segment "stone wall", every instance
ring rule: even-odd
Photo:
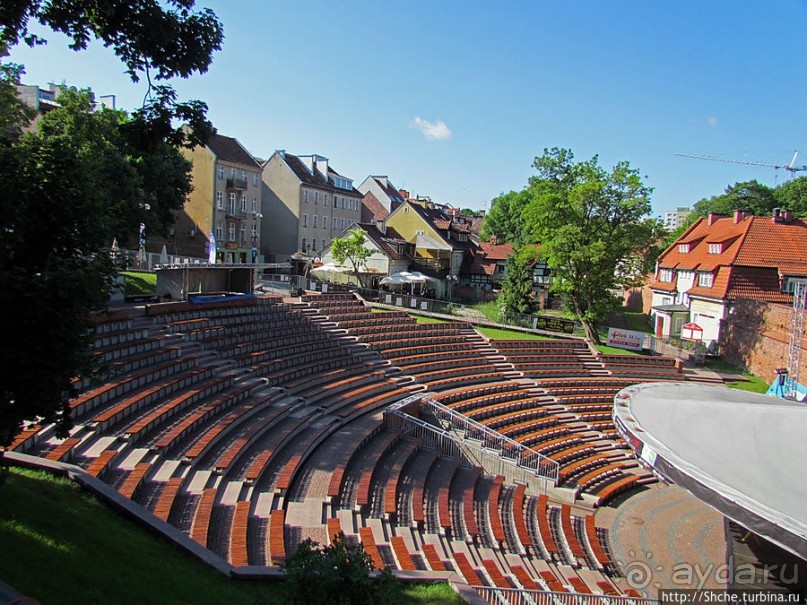
[[[770,383],[775,379],[775,368],[787,367],[789,350],[792,310],[790,305],[759,302],[750,300],[737,300],[734,306],[734,312],[721,322],[720,350],[722,358],[726,361],[746,367],[751,373]],[[802,384],[807,380],[807,352],[801,358],[799,377]],[[802,349],[807,344],[803,338]]]

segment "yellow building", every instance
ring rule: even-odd
[[[207,145],[184,151],[185,156],[192,161],[192,181],[193,189],[169,234],[166,250],[171,254],[209,259],[211,246],[215,251],[216,262],[229,263],[249,263],[258,261],[261,237],[262,187],[260,164],[236,139],[217,134],[213,136]]]

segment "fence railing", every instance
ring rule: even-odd
[[[496,453],[498,459],[511,463],[517,467],[527,471],[538,477],[546,479],[556,484],[559,476],[559,464],[555,461],[508,437],[434,400],[424,398],[424,411],[434,416],[442,429],[458,433],[466,440],[477,442],[482,450]]]
[[[488,603],[492,605],[658,605],[658,601],[654,599],[637,597],[597,595],[565,592],[554,592],[533,590],[498,588],[478,586],[471,587]]]
[[[342,291],[356,291],[368,302],[379,303],[402,308],[415,312],[429,312],[469,319],[468,315],[463,315],[465,305],[455,302],[428,298],[417,293],[421,286],[415,285],[413,293],[385,291],[320,281],[309,277],[290,275],[267,275],[260,280],[266,287],[282,288],[286,291],[292,291],[301,288],[313,291],[327,292]],[[580,322],[548,315],[532,315],[506,314],[494,323],[506,326],[547,331],[576,336],[584,336],[584,331]]]
[[[149,271],[154,271],[160,265],[185,265],[204,264],[208,263],[209,258],[192,257],[184,255],[167,255],[167,259],[158,253],[152,253],[144,251],[121,249],[119,252],[127,257],[129,262],[129,267],[134,270]]]
[[[435,448],[446,456],[466,458],[470,464],[481,466],[487,473],[505,476],[506,481],[524,483],[534,493],[545,493],[557,483],[558,471],[557,463],[539,454],[480,425],[481,430],[474,428],[474,434],[464,433],[459,429],[461,422],[439,426],[405,412],[410,405],[418,401],[423,404],[423,410],[434,415],[436,409],[449,409],[421,394],[415,394],[387,407],[384,412],[384,426],[391,428],[403,428],[406,436],[415,437],[428,447]],[[472,425],[479,425],[468,418]]]
[[[661,356],[672,357],[697,365],[704,365],[707,352],[706,346],[698,342],[691,342],[691,344],[685,345],[651,335],[645,336],[644,348],[652,351]]]

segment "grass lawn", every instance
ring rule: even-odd
[[[639,351],[634,351],[626,349],[619,348],[606,345],[595,345],[595,347],[600,353],[605,354],[632,355],[640,355]]]
[[[480,302],[470,305],[465,305],[480,312],[488,319],[495,322],[499,322],[499,309],[497,301]]]
[[[69,480],[52,476],[43,472],[11,467],[9,474],[0,480],[0,545],[0,579],[27,595],[49,605],[80,603],[155,604],[259,604],[283,602],[283,583],[267,581],[238,581],[227,578],[111,510]],[[402,603],[462,603],[447,584],[408,585],[403,588]]]
[[[135,295],[143,295],[154,294],[156,291],[156,284],[157,278],[156,273],[127,271],[121,273],[124,277],[124,293],[126,296]]]
[[[747,380],[729,381],[724,383],[731,388],[765,394],[770,386],[765,381],[758,377],[745,371],[741,368],[719,359],[706,359],[705,366],[715,372],[727,374],[736,374],[741,376]]]
[[[495,328],[480,326],[476,326],[476,330],[485,336],[494,340],[548,340],[552,338],[546,336],[523,332],[511,330]]]
[[[639,331],[647,333],[652,333],[652,326],[648,315],[640,311],[627,309],[623,309],[622,313],[626,323],[628,330]]]
[[[448,321],[433,317],[414,314],[410,314],[410,317],[416,319],[417,323],[422,324],[445,323],[449,323]]]

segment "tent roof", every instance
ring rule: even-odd
[[[802,558],[807,558],[807,482],[803,481],[803,464],[807,457],[807,406],[802,403],[716,386],[690,384],[648,383],[624,388],[615,398],[614,418],[617,429],[645,463],[734,521]]]

